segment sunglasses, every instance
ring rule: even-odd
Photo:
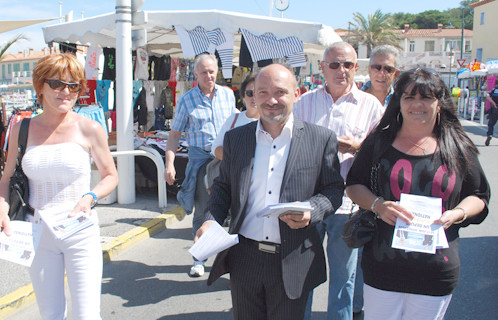
[[[81,84],[79,83],[69,83],[56,79],[45,79],[44,82],[48,84],[50,87],[52,89],[60,91],[64,90],[67,86],[68,88],[71,93],[78,93],[81,89]]]
[[[379,64],[373,64],[369,66],[379,72],[380,72],[383,68],[386,73],[391,74],[395,72],[396,68],[392,66],[386,65],[383,66]]]
[[[245,93],[246,96],[249,97],[253,97],[254,95],[254,90],[246,90]]]
[[[344,62],[328,62],[324,61],[322,62],[330,68],[330,69],[334,70],[338,69],[341,65],[345,67],[344,68],[348,70],[352,69],[355,65],[355,63],[353,62],[348,61]]]

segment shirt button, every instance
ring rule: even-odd
[[[276,147],[277,146],[273,145],[273,148],[276,149]]]
[[[272,193],[270,189],[269,194],[271,194]]]
[[[275,168],[271,168],[271,171],[275,170],[273,169]]]
[[[267,240],[270,238],[267,236],[264,238]]]

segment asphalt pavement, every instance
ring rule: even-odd
[[[208,288],[205,280],[212,264],[213,257],[208,260],[205,275],[200,278],[190,278],[187,273],[193,261],[187,251],[192,244],[191,222],[192,216],[185,216],[173,199],[169,198],[168,214],[157,208],[157,195],[149,194],[144,197],[138,194],[136,204],[99,206],[103,242],[108,248],[120,243],[109,255],[110,261],[104,265],[102,293],[102,319],[158,319],[191,320],[196,319],[217,320],[232,319],[228,276],[224,276]],[[489,205],[491,213],[481,225],[467,227],[460,232],[461,279],[446,315],[446,320],[461,320],[498,319],[498,268],[498,250],[498,219],[495,214],[498,200],[492,197]],[[497,134],[488,148],[484,146],[486,127],[464,120],[462,124],[480,150],[480,161],[492,187],[498,184],[498,169],[496,162],[498,147]],[[0,279],[1,301],[10,296],[9,292],[19,287],[16,276],[23,279],[21,285],[29,281],[26,269],[20,273],[18,265],[8,266],[15,275],[5,276],[4,262],[0,262],[2,273]],[[0,308],[0,318],[12,320],[40,320],[36,305],[31,298],[19,307],[11,306],[14,315],[2,317]],[[327,283],[315,289],[313,308],[313,320],[326,319]],[[134,233],[140,229],[142,236],[123,239],[123,233]],[[170,222],[158,223],[153,217],[162,217]],[[155,229],[158,233],[147,231]]]

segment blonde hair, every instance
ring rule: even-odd
[[[83,92],[84,93],[87,87],[86,76],[84,67],[73,54],[65,53],[60,54],[53,54],[40,59],[35,66],[33,70],[33,85],[38,97],[40,104],[43,105],[43,96],[40,94],[42,90],[45,80],[55,77],[62,79],[65,73],[68,71],[74,81],[81,84],[81,89],[78,94],[79,98]]]

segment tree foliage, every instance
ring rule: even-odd
[[[4,46],[0,47],[0,60],[1,62],[4,58],[6,52],[12,45],[21,40],[27,40],[27,38],[22,34],[20,34],[18,35],[6,43]]]
[[[366,17],[357,11],[353,15],[353,22],[351,22],[352,28],[350,36],[350,41],[354,45],[364,44],[367,48],[367,56],[369,56],[373,48],[380,45],[389,44],[399,48],[399,36],[392,30],[394,29],[391,23],[391,14],[382,14],[381,10],[377,10],[374,14],[370,14]]]
[[[453,28],[462,29],[462,8],[463,10],[464,25],[465,29],[473,29],[473,8],[468,6],[472,3],[480,1],[478,0],[465,0],[460,2],[461,7],[458,8],[448,9],[444,11],[428,10],[417,14],[403,13],[396,13],[392,14],[392,25],[397,29],[403,29],[405,24],[409,24],[412,29],[433,29],[437,28],[438,24],[443,24],[443,28]]]

